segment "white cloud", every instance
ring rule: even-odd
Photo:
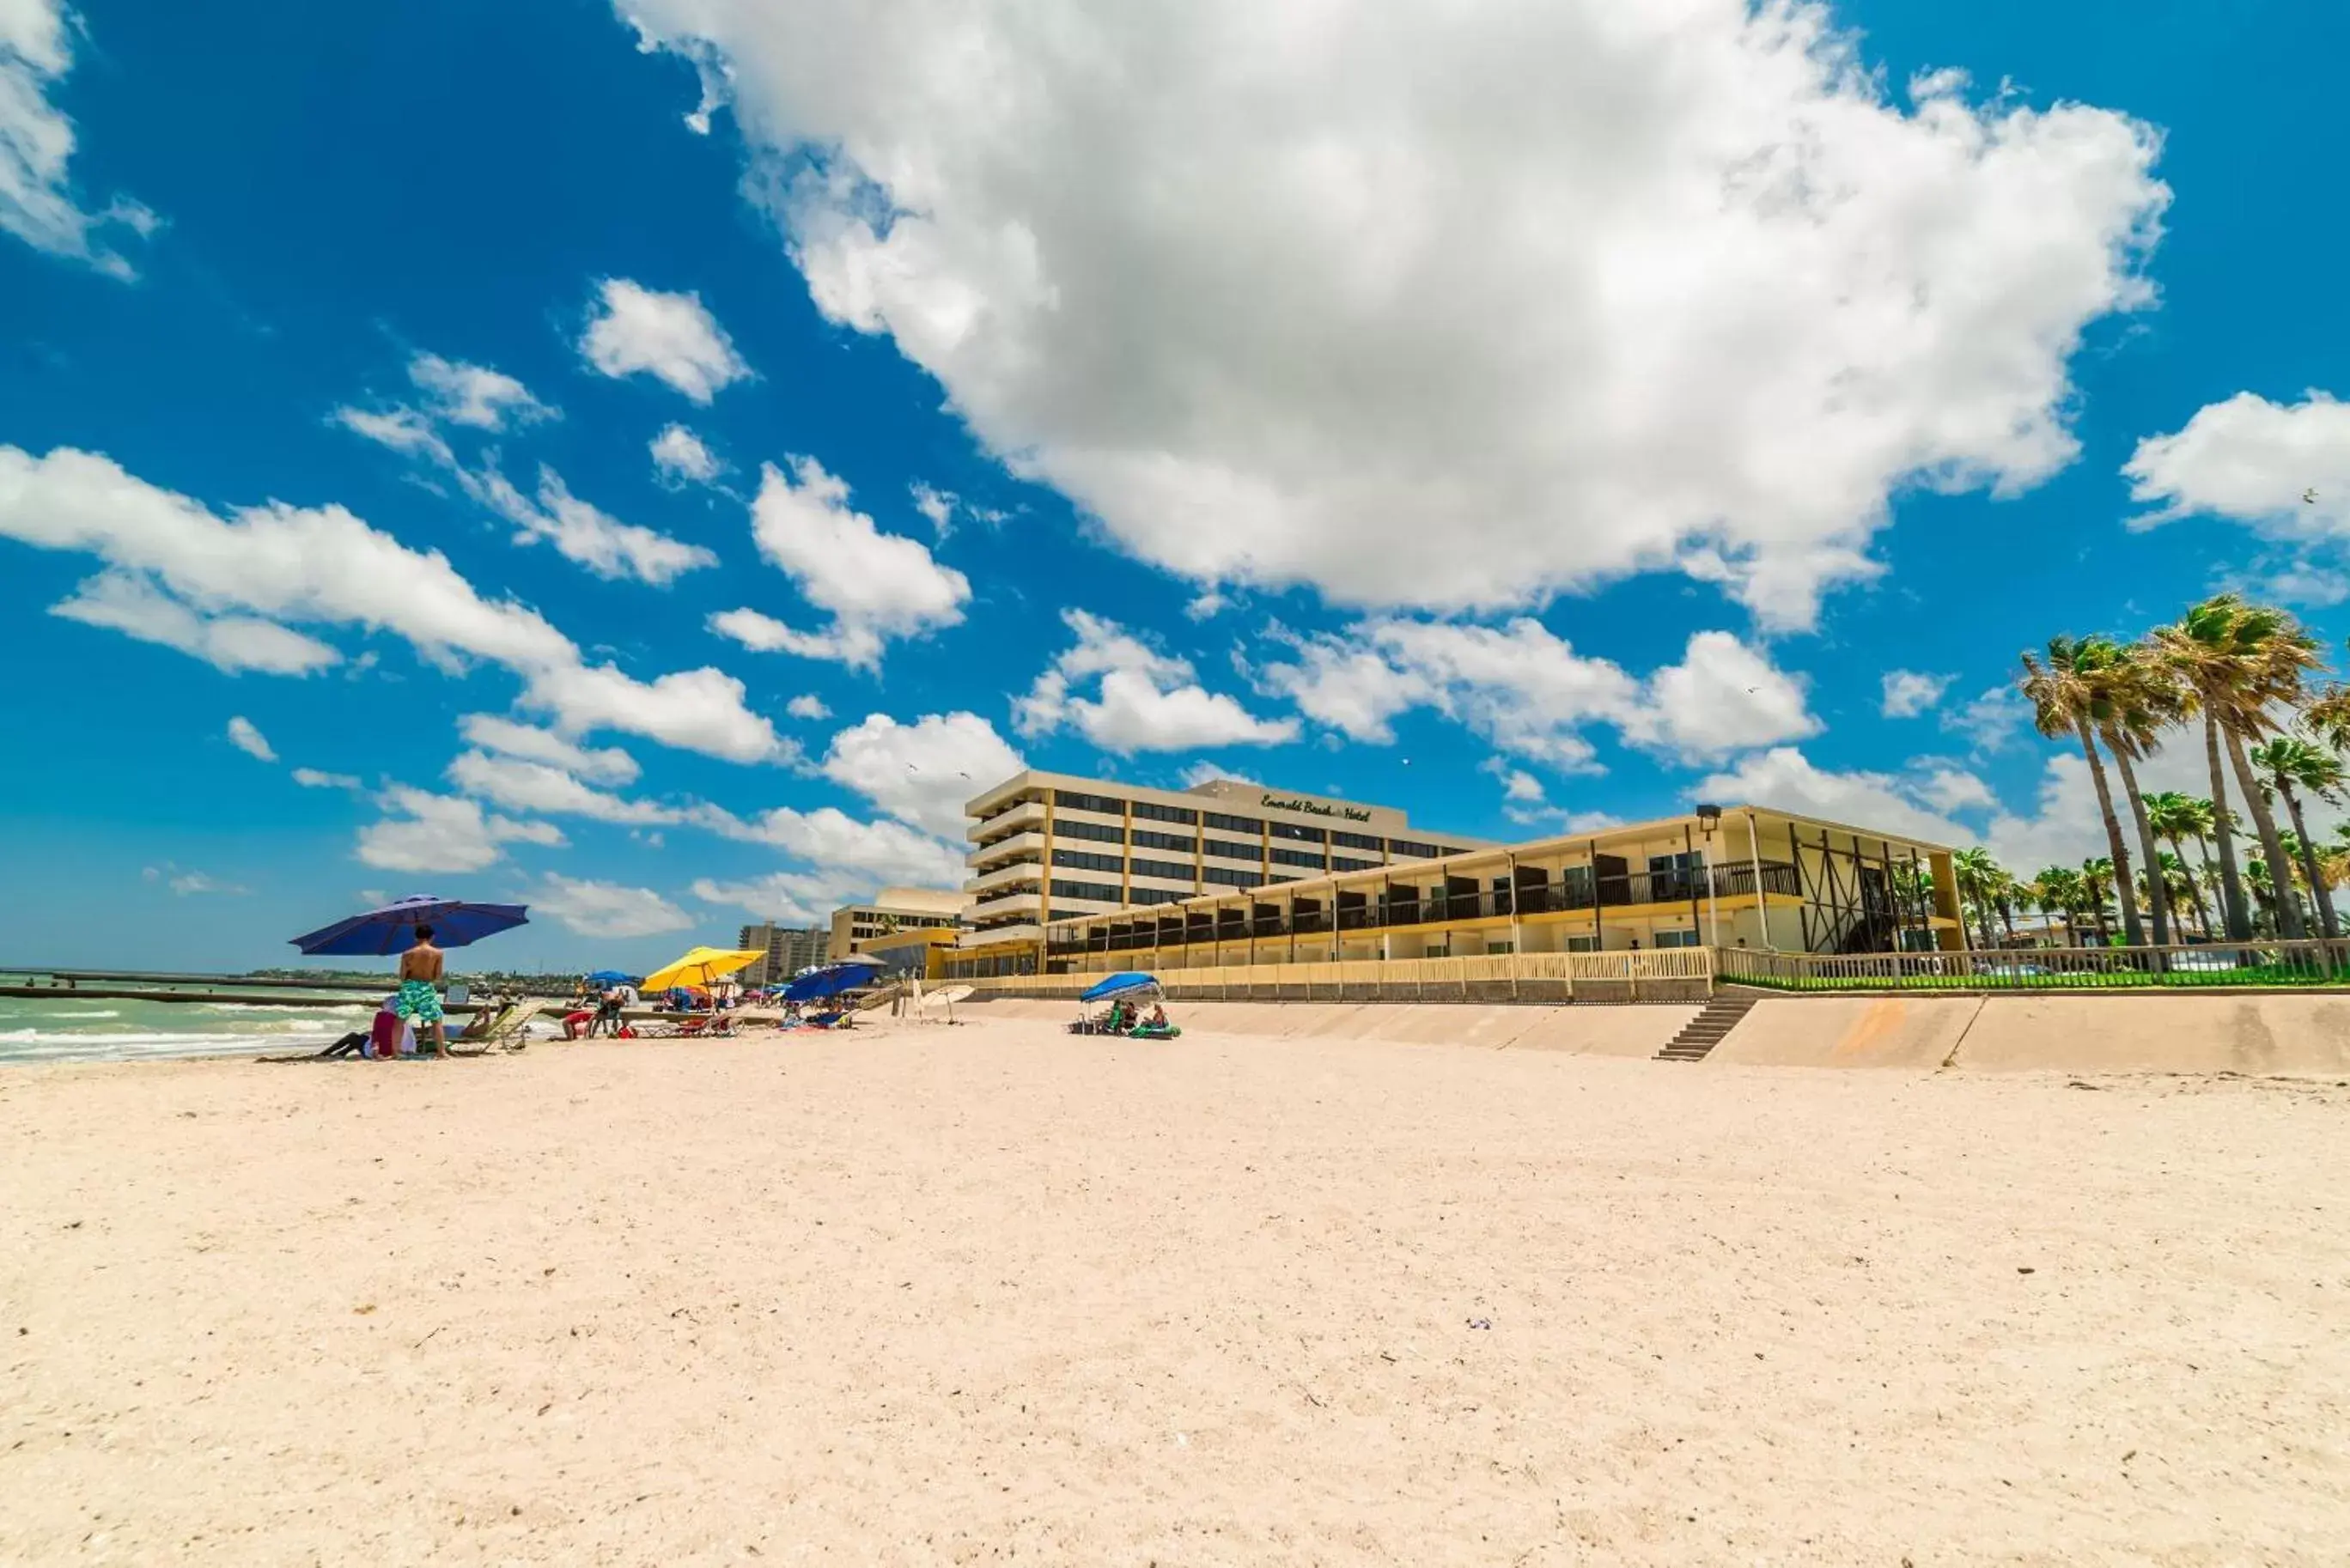
[[[1973,843],[1978,836],[1922,800],[1918,784],[1887,774],[1865,771],[1840,773],[1819,769],[1796,747],[1779,747],[1742,759],[1735,766],[1703,779],[1694,794],[1729,805],[1754,805],[1866,829],[1875,829],[1953,847]]]
[[[203,613],[161,591],[147,577],[122,571],[106,571],[79,584],[73,596],[50,607],[53,615],[183,651],[231,674],[248,670],[284,675],[306,675],[338,663],[343,656],[333,647],[264,618],[232,613]]]
[[[77,141],[72,122],[47,96],[73,67],[70,37],[77,21],[58,0],[0,0],[0,228],[41,251],[82,261],[109,275],[128,279],[135,275],[130,264],[103,243],[105,231],[119,226],[144,238],[158,223],[151,210],[122,197],[94,213],[80,205],[68,168]]]
[[[1627,742],[1692,762],[1815,733],[1820,725],[1808,711],[1804,684],[1727,631],[1693,633],[1679,663],[1661,668],[1642,682],[1608,659],[1583,656],[1538,621],[1523,617],[1501,627],[1399,619],[1362,622],[1339,634],[1291,639],[1296,662],[1269,665],[1261,674],[1265,690],[1292,698],[1307,716],[1358,741],[1389,743],[1394,718],[1413,707],[1432,706],[1509,755],[1569,772],[1596,771],[1595,750],[1582,731],[1596,722],[1615,726]]]
[[[678,423],[666,426],[649,444],[658,476],[666,483],[708,483],[717,478],[724,467],[695,432]]]
[[[956,887],[963,880],[962,849],[923,832],[893,821],[863,821],[830,806],[807,811],[780,806],[745,822],[714,812],[697,816],[699,824],[740,840],[765,844],[814,865],[844,888],[869,888],[885,884]]]
[[[460,732],[469,743],[483,750],[546,763],[593,783],[621,786],[633,782],[639,774],[639,765],[628,753],[616,748],[592,750],[556,733],[493,714],[473,713],[460,719]]]
[[[649,802],[629,800],[596,790],[557,766],[511,756],[494,756],[479,751],[461,753],[449,766],[446,776],[463,792],[513,811],[543,815],[565,815],[629,826],[668,825],[683,819],[681,812]]]
[[[971,587],[962,573],[938,564],[926,547],[913,538],[880,533],[870,517],[849,507],[847,487],[810,457],[793,459],[793,476],[768,463],[753,511],[754,534],[762,556],[790,576],[805,600],[831,618],[831,626],[819,632],[801,631],[748,607],[712,615],[711,628],[758,651],[781,651],[865,668],[877,666],[888,640],[919,636],[962,622]]]
[[[385,410],[369,410],[346,405],[336,410],[331,420],[357,435],[405,455],[422,458],[453,472],[464,472],[451,448],[428,417],[412,408],[397,407]]]
[[[1882,677],[1882,716],[1894,719],[1917,717],[1935,707],[1955,678],[1949,675],[1929,674],[1901,670],[1886,671]]]
[[[434,414],[446,421],[491,432],[554,417],[557,411],[539,400],[515,378],[486,367],[447,359],[426,351],[413,356],[408,369],[412,383],[425,394]]]
[[[910,487],[910,495],[916,509],[931,525],[937,537],[942,541],[948,536],[960,499],[954,493],[941,491],[917,480]]]
[[[690,929],[695,922],[685,911],[651,889],[590,880],[577,880],[548,872],[530,899],[533,908],[557,919],[572,930],[584,936],[614,940],[639,938]]]
[[[477,474],[461,470],[460,477],[469,493],[517,526],[516,543],[551,542],[559,553],[606,580],[633,579],[662,587],[687,572],[717,564],[718,556],[702,546],[687,544],[651,529],[621,522],[572,494],[557,472],[542,463],[536,504],[493,468]]]
[[[2149,524],[2191,514],[2209,514],[2249,524],[2273,536],[2350,538],[2350,408],[2324,392],[2311,389],[2298,404],[2280,405],[2247,391],[2200,409],[2178,432],[2142,440],[2123,472],[2133,482],[2133,499],[2160,508],[2139,521]]]
[[[1456,0],[1160,0],[973,6],[953,0],[616,0],[644,36],[689,57],[771,157],[760,187],[822,312],[894,344],[935,378],[982,441],[1024,474],[1055,484],[1136,555],[1202,582],[1307,583],[1345,602],[1456,610],[1512,607],[1561,587],[1671,566],[1727,582],[1767,622],[1804,625],[1823,586],[1872,571],[1865,552],[1898,487],[2022,489],[2071,462],[2069,360],[2088,322],[2152,302],[2139,268],[2169,194],[2151,175],[2158,137],[2120,114],[2074,103],[2037,110],[2005,92],[1976,105],[1952,72],[1919,79],[1898,99],[1822,5],[1796,3]]]
[[[1681,663],[1659,669],[1650,676],[1639,702],[1619,721],[1626,739],[1692,763],[1715,760],[1733,752],[1816,735],[1823,726],[1808,712],[1804,681],[1776,669],[1763,654],[1724,631],[1700,631],[1690,637]]]
[[[821,699],[812,694],[803,694],[791,699],[786,705],[786,711],[790,716],[806,721],[820,721],[830,717],[830,711]]]
[[[757,919],[802,927],[826,925],[833,909],[862,896],[877,884],[856,877],[804,872],[775,872],[747,879],[699,878],[691,885],[694,897],[709,903],[737,908]]]
[[[362,780],[353,775],[325,772],[307,767],[297,767],[292,770],[291,777],[297,785],[306,788],[335,788],[358,792],[362,786]]]
[[[394,785],[385,793],[384,803],[390,815],[361,830],[357,847],[358,857],[367,864],[390,870],[463,872],[482,869],[503,859],[505,843],[519,842],[559,847],[567,841],[552,824],[517,820],[484,813],[476,802],[458,796],[446,796],[403,785]]]
[[[1916,794],[1937,811],[1947,814],[1966,810],[1995,810],[1997,803],[1986,784],[1976,775],[1954,767],[1936,767],[1915,784]]]
[[[1991,688],[1954,710],[1946,711],[1939,722],[1945,731],[1963,736],[1977,754],[1993,753],[2007,747],[2032,721],[2032,711],[2018,691],[2012,688],[2001,686]]]
[[[824,775],[844,787],[861,794],[893,818],[947,838],[961,840],[965,831],[963,803],[1021,770],[1024,760],[982,718],[966,711],[923,716],[911,724],[903,724],[878,712],[835,734],[820,768]]]
[[[278,759],[277,754],[256,726],[241,714],[230,718],[226,727],[226,737],[236,748],[257,760],[266,763],[276,763]]]
[[[1258,719],[1230,695],[1210,692],[1199,684],[1190,661],[1156,651],[1115,623],[1082,610],[1068,609],[1062,619],[1078,638],[1014,704],[1014,729],[1031,738],[1071,727],[1099,747],[1123,754],[1233,745],[1279,744],[1297,737],[1296,721]],[[1095,698],[1077,695],[1075,689],[1090,680],[1097,680]]]
[[[752,373],[697,293],[662,294],[627,279],[607,278],[599,283],[600,308],[591,318],[578,348],[590,365],[605,376],[618,379],[639,373],[650,373],[697,404],[708,405],[717,391]]]
[[[437,552],[414,552],[337,504],[305,509],[274,502],[237,511],[226,521],[190,498],[145,483],[105,457],[62,447],[42,458],[0,444],[0,538],[98,556],[109,566],[54,612],[178,648],[227,669],[297,674],[336,663],[340,653],[284,623],[351,627],[400,636],[427,661],[456,672],[467,658],[489,660],[522,677],[524,705],[553,713],[567,733],[613,728],[742,763],[787,758],[793,752],[764,717],[748,711],[741,681],[708,667],[641,681],[609,665],[586,666],[577,647],[535,611],[511,599],[486,599]]]
[[[224,883],[201,871],[187,871],[168,877],[168,886],[175,896],[211,895],[244,896],[250,893],[250,889],[241,886]]]

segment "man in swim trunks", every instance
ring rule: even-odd
[[[414,943],[401,957],[399,968],[400,984],[393,1011],[401,1018],[418,1024],[431,1024],[435,1056],[445,1060],[449,1056],[442,1001],[437,986],[444,975],[443,952],[432,944],[432,928],[420,924],[415,928]]]

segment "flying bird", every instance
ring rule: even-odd
[[[2317,500],[2317,494],[2313,486],[2304,490],[2302,499],[2305,504],[2315,504]]]

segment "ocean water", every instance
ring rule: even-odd
[[[348,1007],[255,1006],[230,1002],[175,1002],[83,998],[62,990],[55,995],[34,998],[0,997],[0,1070],[16,1064],[90,1060],[160,1059],[226,1054],[249,1054],[322,1046],[351,1030],[366,1028],[375,1003],[363,1000]]]

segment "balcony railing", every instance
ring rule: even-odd
[[[1063,929],[1048,935],[1048,953],[1055,957],[1338,932],[1363,931],[1444,922],[1649,905],[1684,905],[1706,899],[1706,872],[1700,869],[1595,876],[1575,867],[1564,877],[1520,884],[1516,888],[1451,892],[1405,888],[1327,909],[1247,913],[1236,910],[1119,917],[1076,932]],[[1757,867],[1750,865],[1711,867],[1714,894],[1720,898],[1752,897],[1758,884]],[[1766,893],[1797,896],[1801,889],[1794,867],[1781,862],[1762,864],[1758,883]]]

